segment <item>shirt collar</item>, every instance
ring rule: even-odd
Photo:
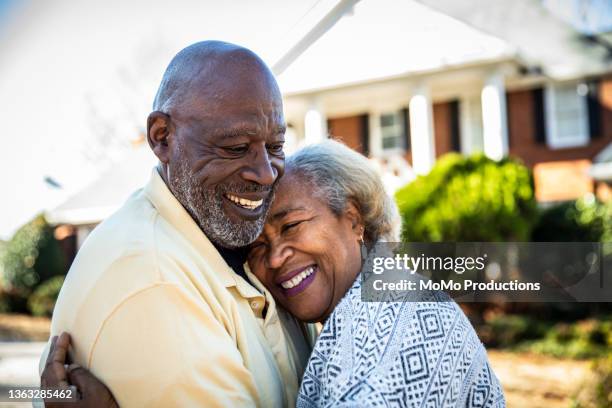
[[[191,216],[171,192],[157,170],[157,168],[153,168],[150,180],[144,188],[144,193],[162,217],[186,238],[199,252],[207,257],[207,261],[211,266],[217,276],[225,287],[236,287],[242,296],[248,298],[262,295],[242,278],[234,272],[221,256],[216,248],[201,230]]]

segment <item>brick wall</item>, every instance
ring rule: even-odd
[[[367,134],[368,130],[363,128],[365,126],[362,115],[329,119],[328,122],[328,130],[330,137],[343,143],[355,150],[363,154],[365,153],[365,147],[362,141],[362,135]]]
[[[544,140],[544,135],[537,135],[537,127],[534,111],[536,100],[533,90],[511,91],[507,93],[507,101],[509,133],[509,151],[511,155],[520,158],[528,166],[533,168],[536,187],[536,196],[539,201],[554,201],[578,198],[588,192],[594,192],[594,183],[587,173],[593,158],[604,148],[612,142],[612,78],[608,78],[601,81],[599,85],[599,98],[601,119],[600,134],[590,140],[588,145],[581,147],[557,149],[551,149],[546,144],[536,139]]]
[[[588,145],[583,147],[556,149],[550,149],[547,145],[536,142],[536,135],[534,115],[534,99],[532,90],[508,92],[507,97],[509,133],[509,151],[511,155],[521,158],[525,164],[531,167],[540,162],[577,160],[586,159],[591,159],[600,151],[612,141],[612,79],[605,86],[601,85],[600,90],[606,89],[605,97],[609,100],[603,100],[604,94],[600,94],[600,103],[602,103],[602,134],[598,138],[592,139]],[[608,108],[604,108],[604,102],[607,103]]]

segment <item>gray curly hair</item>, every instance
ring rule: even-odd
[[[365,228],[364,237],[366,244],[372,245],[379,241],[385,241],[389,242],[398,241],[401,222],[396,206],[393,200],[386,192],[380,177],[365,157],[341,143],[331,140],[327,140],[322,142],[304,147],[287,158],[286,163],[286,171],[299,176],[312,186],[315,195],[325,201],[333,213],[339,216],[344,212],[349,201],[352,200],[359,210]]]

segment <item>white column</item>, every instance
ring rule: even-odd
[[[378,157],[382,155],[382,137],[380,123],[380,113],[377,109],[373,109],[369,114],[369,145],[370,155],[373,157]]]
[[[506,108],[505,88],[503,75],[499,73],[495,73],[487,78],[481,93],[483,128],[484,150],[485,155],[494,160],[499,160],[508,154],[508,130]]]
[[[435,149],[432,104],[428,89],[425,85],[416,88],[409,103],[410,126],[411,136],[411,147],[413,168],[416,174],[427,174],[431,169],[435,162]]]
[[[476,93],[473,95],[462,95],[460,102],[460,123],[461,129],[460,133],[461,141],[461,152],[465,155],[469,155],[477,151],[483,151],[482,119],[481,102],[480,94]]]
[[[460,137],[461,153],[465,155],[471,154],[473,150],[473,134],[472,129],[471,116],[470,105],[468,97],[462,96],[460,100]]]
[[[313,104],[307,111],[304,118],[304,124],[305,144],[310,144],[319,142],[323,140],[327,137],[327,120],[325,114],[321,108],[320,104]]]

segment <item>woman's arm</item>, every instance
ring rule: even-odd
[[[45,408],[61,408],[65,407],[80,408],[98,407],[103,408],[118,408],[118,405],[109,389],[96,377],[88,370],[76,364],[67,365],[68,350],[70,346],[70,337],[68,333],[63,333],[58,337],[56,336],[52,339],[51,346],[41,378],[41,387],[56,387],[63,388],[72,385],[76,386],[79,394],[79,398],[77,402],[45,402]]]

